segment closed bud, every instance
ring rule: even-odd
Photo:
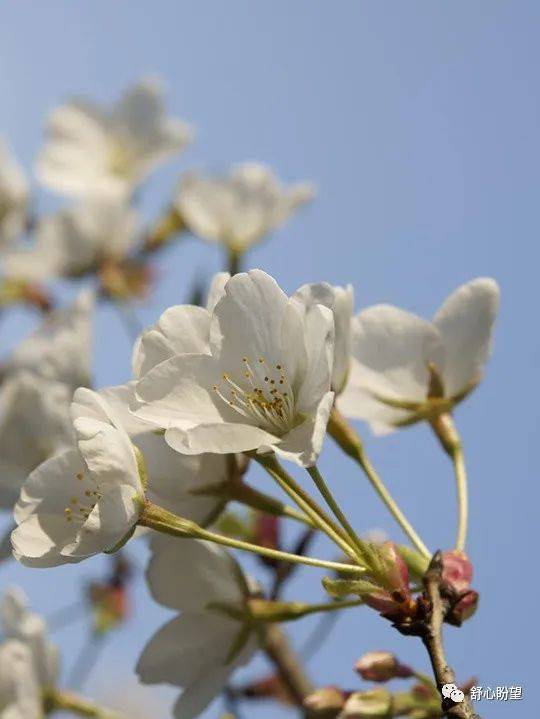
[[[412,676],[412,671],[409,667],[400,664],[396,657],[391,652],[383,651],[376,651],[365,654],[355,665],[355,669],[361,676],[364,680],[378,682],[385,682],[395,678],[408,678]]]
[[[310,716],[319,719],[334,719],[345,706],[346,696],[342,690],[334,686],[329,686],[317,690],[304,699],[304,706]]]
[[[366,692],[361,692],[353,693],[347,701],[339,719],[369,719],[379,717],[387,717],[392,705],[392,695],[385,689],[379,688]]]
[[[443,566],[442,577],[443,581],[449,584],[457,593],[461,593],[469,589],[472,580],[473,572],[473,568],[471,563],[467,556],[464,552],[456,551],[448,551],[443,554]]]

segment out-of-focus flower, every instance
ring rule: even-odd
[[[347,694],[342,690],[334,686],[329,686],[318,689],[307,697],[304,701],[304,707],[309,711],[309,716],[315,719],[334,719],[344,707],[347,698]]]
[[[24,643],[14,640],[9,640],[0,644],[0,718],[5,719],[43,719],[41,690],[34,668],[31,651]]]
[[[93,305],[93,294],[83,291],[69,308],[56,311],[47,316],[40,327],[17,347],[2,367],[3,381],[0,386],[0,507],[11,509],[17,500],[22,483],[35,468],[54,454],[73,446],[74,436],[69,414],[69,409],[74,389],[80,385],[89,383],[92,336],[91,320]]]
[[[248,662],[258,648],[258,640],[253,624],[246,620],[247,587],[240,570],[231,556],[215,545],[197,540],[176,541],[158,535],[152,541],[153,556],[148,569],[147,578],[152,595],[157,602],[182,613],[163,626],[147,644],[137,665],[137,671],[143,683],[167,683],[184,688],[183,692],[174,709],[176,719],[190,719],[199,715],[221,691],[236,668]]]
[[[19,588],[11,587],[5,593],[0,604],[0,617],[3,633],[6,638],[20,641],[30,649],[35,672],[40,685],[44,689],[53,689],[57,683],[59,672],[59,653],[57,647],[49,642],[46,622],[40,615],[29,610],[26,596]]]
[[[6,254],[3,263],[4,274],[8,277],[32,281],[49,279],[53,277],[72,277],[98,271],[106,264],[122,262],[138,240],[137,227],[137,214],[122,198],[106,197],[95,197],[43,219],[38,225],[36,245],[26,248],[17,248]]]
[[[365,681],[385,682],[395,678],[410,678],[413,674],[411,668],[401,664],[395,656],[395,655],[387,651],[375,651],[364,654],[361,658],[355,665],[355,669]]]
[[[23,232],[27,220],[28,186],[24,173],[15,158],[11,155],[5,142],[0,139],[0,249],[5,249]]]
[[[10,375],[0,386],[0,507],[11,510],[18,497],[21,486],[31,472],[49,457],[73,445],[73,431],[69,416],[69,407],[73,391],[71,387],[65,383],[49,380],[27,371],[19,371]]]
[[[178,355],[158,364],[137,383],[136,392],[140,406],[135,414],[165,430],[165,439],[172,448],[184,454],[214,453],[223,454],[255,450],[263,453],[274,452],[303,466],[313,465],[321,450],[333,397],[330,387],[333,353],[333,317],[327,308],[317,305],[310,309],[297,300],[288,298],[270,276],[259,270],[231,277],[225,286],[225,294],[213,310],[210,332],[210,352]]]
[[[354,292],[351,284],[345,287],[333,286],[327,283],[316,283],[303,285],[294,295],[309,307],[319,304],[324,306],[331,310],[334,316],[335,336],[334,358],[332,374],[332,389],[337,395],[343,390],[347,381],[351,359],[352,329],[352,317],[354,302]]]
[[[80,561],[99,552],[111,551],[129,537],[134,530],[139,516],[144,496],[144,487],[137,453],[118,419],[102,397],[88,389],[80,388],[75,393],[71,410],[78,448],[68,450],[49,459],[32,472],[24,484],[15,511],[17,526],[12,535],[14,554],[21,563],[41,567]]]
[[[130,89],[118,103],[107,109],[86,100],[74,100],[54,110],[48,122],[46,144],[38,161],[37,172],[39,179],[53,190],[70,195],[94,195],[129,194],[159,164],[183,149],[192,137],[192,131],[185,122],[165,116],[162,89],[158,82],[143,80]]]
[[[47,315],[37,330],[15,348],[4,367],[5,372],[16,370],[27,370],[43,378],[65,383],[74,389],[89,384],[91,372],[92,336],[92,317],[94,306],[94,294],[86,290],[81,292],[70,307],[57,310]]]
[[[357,692],[350,695],[342,711],[339,715],[338,719],[369,719],[377,717],[387,717],[392,705],[392,696],[386,689],[378,688],[365,692]]]
[[[176,207],[182,219],[192,232],[203,239],[222,244],[237,252],[241,252],[260,241],[264,236],[284,223],[295,210],[313,198],[315,188],[309,183],[301,183],[284,188],[269,167],[256,163],[247,163],[233,168],[228,176],[219,177],[206,176],[197,172],[192,172],[183,178],[176,201]]]
[[[499,292],[497,284],[491,279],[480,278],[461,286],[445,301],[432,322],[421,319],[415,315],[392,306],[380,305],[361,311],[353,321],[352,363],[346,388],[337,401],[338,408],[345,416],[367,420],[375,433],[387,433],[397,427],[409,425],[422,420],[431,420],[449,411],[469,394],[479,383],[490,352],[492,328],[498,310]]]

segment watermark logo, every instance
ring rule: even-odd
[[[442,686],[441,690],[442,696],[446,699],[451,699],[454,703],[459,703],[463,702],[464,698],[464,693],[454,684],[450,683]]]

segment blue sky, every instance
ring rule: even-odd
[[[165,204],[180,171],[194,165],[223,170],[232,162],[255,159],[271,163],[286,180],[312,179],[320,189],[317,201],[250,255],[249,264],[267,269],[288,290],[313,280],[355,284],[357,307],[386,301],[429,316],[452,289],[473,276],[492,275],[500,282],[503,298],[493,357],[484,384],[456,414],[465,445],[471,484],[470,551],[482,600],[477,614],[463,630],[448,629],[448,653],[462,679],[474,673],[483,686],[523,685],[523,702],[483,704],[484,716],[528,716],[540,705],[534,694],[537,647],[532,644],[538,585],[533,551],[538,514],[538,369],[540,362],[537,313],[539,145],[537,140],[540,109],[538,28],[540,8],[535,1],[369,2],[208,0],[137,2],[98,0],[35,2],[6,0],[0,10],[0,126],[29,170],[41,142],[44,115],[67,96],[87,94],[108,102],[142,75],[159,75],[169,86],[169,109],[197,126],[197,141],[179,160],[154,176],[145,189],[141,203],[148,219]],[[450,467],[424,426],[375,440],[361,427],[375,464],[431,547],[449,546],[454,534],[454,496]],[[398,636],[367,610],[342,618],[326,649],[309,666],[317,682],[356,686],[351,663],[369,648],[395,648],[403,660],[428,666],[418,642]],[[137,651],[166,614],[149,603],[142,581],[137,588],[136,618],[125,633],[111,641],[101,668],[95,671],[87,689],[100,695],[130,684]],[[218,270],[221,259],[216,249],[189,240],[161,256],[159,288],[140,316],[150,324],[165,307],[186,298],[194,272]],[[356,469],[328,444],[321,464],[359,529],[382,527],[399,537]],[[0,570],[0,582],[20,582],[48,613],[71,603],[76,582],[97,572],[104,562],[44,574],[12,566]],[[97,318],[96,378],[99,387],[128,379],[130,346],[115,312],[104,307]],[[29,328],[32,320],[19,312],[0,326],[4,348]],[[83,624],[57,633],[69,663],[85,638]],[[305,570],[291,590],[291,596],[319,596],[318,574]],[[249,708],[254,719],[282,716],[269,707]],[[293,629],[299,643],[312,626],[307,620]],[[48,210],[57,200],[40,191],[39,207]],[[152,716],[168,716],[165,708],[152,710]],[[217,705],[206,716],[218,716]]]

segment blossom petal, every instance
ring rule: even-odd
[[[255,363],[262,357],[269,365],[284,364],[287,368],[287,362],[280,341],[283,318],[289,299],[271,276],[260,270],[253,270],[248,273],[240,273],[231,278],[225,287],[225,294],[215,307],[212,333],[213,353],[219,357],[220,365],[224,371],[238,377],[245,372],[242,361],[244,356],[249,353],[248,361]]]
[[[203,677],[216,666],[225,666],[228,653],[241,626],[239,622],[218,614],[209,612],[195,613],[189,612],[173,619],[163,626],[152,638],[143,651],[136,668],[140,680],[144,683],[167,683],[182,687],[185,687]]]
[[[255,450],[262,446],[272,446],[280,441],[277,437],[257,427],[239,422],[222,422],[218,423],[201,423],[191,428],[185,429],[178,427],[171,427],[165,431],[165,438],[168,444],[177,451],[186,454],[201,454],[207,452],[221,454],[227,454]]]
[[[433,361],[439,367],[444,353],[438,331],[432,324],[410,313],[391,306],[379,305],[363,310],[353,321],[353,360],[349,379],[339,404],[350,418],[372,419],[373,403],[354,403],[363,396],[367,396],[421,402],[426,399],[429,382],[428,362]]]
[[[499,306],[499,288],[494,280],[487,278],[479,278],[459,287],[443,304],[435,316],[434,323],[441,334],[445,350],[445,359],[442,371],[445,394],[451,396],[459,393],[470,385],[479,381],[484,365],[490,355],[492,330]]]
[[[239,580],[238,568],[232,556],[215,544],[195,539],[178,540],[163,536],[156,536],[151,541],[152,558],[148,566],[146,577],[150,590],[155,601],[169,608],[187,612],[201,612],[212,603],[219,602],[238,604],[243,600],[243,592]],[[173,571],[175,567],[183,568],[183,572]]]
[[[273,447],[275,453],[283,458],[296,463],[303,467],[309,467],[315,464],[321,451],[326,432],[328,420],[333,404],[334,392],[327,392],[320,401],[315,413],[310,415],[303,423],[292,430],[283,438],[281,442]]]
[[[221,370],[211,356],[198,354],[176,356],[157,365],[136,384],[137,403],[134,408],[136,416],[148,421],[161,428],[166,428],[171,425],[181,427],[191,427],[201,422],[220,423],[233,412],[216,394],[213,388],[221,379]]]
[[[180,305],[171,307],[162,314],[156,326],[145,331],[141,336],[135,346],[133,357],[133,370],[135,378],[139,378],[159,363],[176,355],[191,353],[200,354],[209,352],[210,315],[208,311],[203,308],[191,305]]]

